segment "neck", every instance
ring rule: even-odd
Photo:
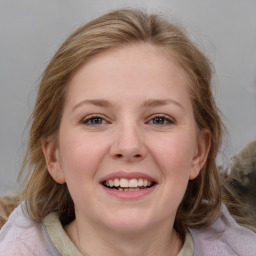
[[[94,226],[89,225],[83,226],[75,220],[64,228],[72,241],[84,256],[102,256],[100,255],[109,256],[131,256],[129,255],[138,256],[151,256],[155,255],[168,256],[177,256],[182,246],[182,242],[176,231],[169,226],[163,225],[159,225],[157,227],[152,227],[140,232],[132,233],[117,232],[110,230],[100,230]]]

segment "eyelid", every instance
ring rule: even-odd
[[[170,123],[166,124],[162,124],[165,125],[171,125],[176,123],[176,120],[172,117],[168,115],[164,114],[154,114],[150,116],[146,119],[148,120],[147,123],[148,123],[154,119],[155,118],[163,118]]]
[[[102,125],[106,124],[106,123],[110,123],[107,119],[106,117],[101,114],[92,114],[88,115],[82,118],[80,122],[81,123],[85,125],[93,126],[94,124],[85,123],[93,119],[99,118],[100,119],[105,120],[103,121],[107,122],[103,124],[99,124],[97,125]]]

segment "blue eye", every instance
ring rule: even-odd
[[[97,116],[92,116],[94,117],[89,117],[83,120],[82,123],[88,125],[97,125],[95,126],[105,124],[108,122],[106,120],[102,118]]]
[[[150,124],[159,125],[164,125],[173,124],[174,122],[173,120],[167,117],[163,116],[156,116],[149,121]]]

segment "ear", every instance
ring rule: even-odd
[[[57,143],[55,138],[51,137],[42,140],[42,148],[44,155],[47,167],[49,173],[56,182],[60,184],[64,184],[65,183],[65,179],[63,171],[61,165],[59,150],[57,146]]]
[[[211,137],[210,133],[208,129],[205,129],[201,130],[199,135],[198,138],[197,148],[196,148],[194,157],[193,158],[191,169],[189,177],[190,180],[195,179],[199,174],[207,159],[211,145]]]

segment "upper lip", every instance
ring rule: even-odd
[[[152,177],[147,174],[139,172],[130,172],[122,171],[119,171],[108,174],[100,179],[100,183],[102,183],[107,180],[112,180],[116,178],[119,179],[123,178],[128,179],[134,179],[134,178],[138,179],[142,178],[143,179],[147,179],[149,181],[156,182],[154,183],[158,182]]]

